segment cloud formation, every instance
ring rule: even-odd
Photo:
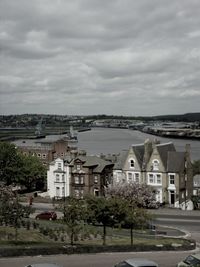
[[[71,1],[59,0],[36,0],[32,1],[22,0],[15,1],[9,0],[0,0],[0,7],[0,97],[0,114],[38,113],[86,115],[94,114],[141,115],[175,114],[199,111],[200,95],[200,18],[199,14],[200,0],[176,0],[170,1],[150,0],[111,0],[107,1],[93,0],[75,0]]]

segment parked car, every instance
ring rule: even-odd
[[[157,263],[153,261],[147,259],[135,258],[131,258],[133,259],[128,259],[121,262],[115,265],[115,267],[159,267]]]
[[[61,266],[56,264],[50,263],[38,263],[34,264],[27,265],[24,267],[63,267]]]
[[[177,264],[177,267],[200,267],[200,254],[194,254],[187,256],[185,259]]]
[[[55,212],[51,211],[47,211],[43,212],[39,214],[37,214],[35,218],[37,219],[50,220],[56,220],[57,218],[57,214]]]

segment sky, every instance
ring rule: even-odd
[[[72,0],[0,0],[0,115],[34,113],[69,115],[94,115],[99,114],[133,116],[147,116],[173,114],[181,114],[200,111],[200,0],[194,0]]]

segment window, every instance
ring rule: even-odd
[[[41,154],[39,153],[36,155],[40,158],[41,158]]]
[[[43,154],[42,157],[44,159],[46,159],[46,154]]]
[[[58,173],[57,175],[56,173],[56,182],[59,182],[60,179],[58,178],[60,178]]]
[[[60,188],[58,187],[56,187],[56,196],[59,197],[60,195]]]
[[[169,184],[175,184],[175,175],[174,174],[170,174],[169,177]]]
[[[128,173],[128,182],[132,182],[133,180],[133,174],[132,173]]]
[[[154,182],[154,178],[153,174],[149,174],[149,184],[153,184]]]
[[[161,184],[162,183],[161,179],[161,175],[159,174],[156,175],[157,177],[156,181],[157,179],[157,184]]]
[[[160,174],[154,174],[152,173],[148,175],[148,182],[149,184],[160,185],[162,184],[162,175]]]
[[[64,182],[64,174],[62,174],[62,182]]]
[[[97,184],[98,182],[98,176],[94,176],[94,183]]]
[[[74,192],[75,197],[78,198],[83,198],[83,190],[75,189]]]
[[[139,183],[139,173],[135,173],[135,182],[138,183]]]
[[[135,163],[133,159],[130,159],[130,168],[134,168],[135,167]]]
[[[77,164],[76,167],[77,170],[80,170],[81,169],[81,165],[79,164]]]
[[[59,161],[58,165],[58,169],[61,169],[62,165]]]
[[[153,170],[159,170],[159,161],[157,160],[153,160]]]
[[[77,176],[74,177],[75,183],[75,184],[79,184],[79,177]]]
[[[84,177],[82,175],[80,178],[80,184],[84,184]]]

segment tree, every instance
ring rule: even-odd
[[[124,221],[125,225],[129,227],[130,229],[131,245],[133,245],[133,230],[136,228],[141,228],[147,225],[147,222],[151,219],[152,215],[149,214],[146,209],[137,207],[137,206],[132,203],[131,203],[128,201],[126,201],[126,216]]]
[[[119,197],[127,200],[131,203],[139,207],[151,207],[155,201],[155,192],[153,188],[145,184],[141,184],[134,182],[129,183],[123,182],[124,183],[120,182],[113,185],[109,185],[106,189],[106,194],[109,196]]]
[[[6,142],[0,142],[0,181],[5,183],[6,185],[17,184],[26,186],[28,190],[32,190],[36,183],[40,181],[44,183],[46,176],[46,168],[37,157],[30,156],[26,156],[22,155],[14,145]]]
[[[0,186],[0,216],[1,222],[7,224],[12,225],[15,229],[15,240],[17,240],[18,236],[18,229],[20,226],[19,224],[21,219],[23,218],[25,214],[29,215],[32,211],[33,213],[33,209],[29,207],[21,205],[19,201],[17,193],[12,191],[12,187],[10,186],[5,186],[5,184],[1,183]]]
[[[15,146],[6,142],[0,142],[0,181],[6,183],[6,185],[10,185],[10,184],[18,182],[19,178],[20,180],[21,172],[21,168],[23,164],[23,162]]]
[[[35,189],[37,185],[39,182],[44,185],[46,178],[46,168],[38,158],[34,156],[27,156],[21,155],[21,157],[23,164],[21,170],[20,169],[21,175],[19,181],[21,185],[24,185],[29,191]]]
[[[125,217],[125,211],[123,203],[120,199],[116,198],[95,197],[90,197],[87,199],[88,217],[90,221],[99,223],[103,225],[103,245],[106,245],[106,240],[107,232],[106,230],[108,226],[113,226],[118,223],[122,222]]]
[[[65,199],[65,200],[61,205],[60,207],[63,213],[64,217],[63,219],[65,224],[66,224],[70,233],[70,244],[72,245],[74,244],[74,240],[75,234],[79,233],[82,227],[81,224],[85,217],[86,211],[82,201],[78,199],[70,197],[69,197]]]
[[[137,227],[138,226],[142,227],[140,226],[147,224],[147,223],[151,217],[150,215],[145,208],[147,207],[151,207],[155,201],[155,194],[152,188],[145,184],[141,184],[132,182],[134,183],[118,183],[114,185],[110,185],[106,190],[106,194],[115,197],[121,198],[122,202],[123,200],[126,207],[126,216],[124,221],[126,225],[128,225],[130,229],[131,243],[132,246],[133,244],[133,229]]]

